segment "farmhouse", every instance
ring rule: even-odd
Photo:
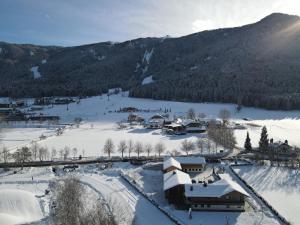
[[[170,134],[174,135],[173,134],[177,135],[186,134],[186,131],[184,126],[180,124],[176,123],[172,123],[170,124],[165,124],[163,128],[163,132],[168,133],[166,134]]]
[[[245,190],[239,185],[232,180],[228,179],[221,178],[221,179],[217,181],[210,184],[202,183],[204,184],[188,184],[184,185],[184,195],[186,199],[185,203],[191,208],[195,210],[207,210],[230,211],[243,211],[245,203],[245,197],[249,196]]]
[[[153,116],[152,116],[148,121],[146,125],[147,128],[152,129],[158,129],[162,128],[167,119],[167,118],[161,115],[157,114]]]
[[[165,195],[165,196],[170,204],[174,204],[178,206],[182,206],[185,205],[185,199],[184,192],[186,183],[187,184],[191,184],[191,180],[189,175],[179,170],[175,169],[164,174],[163,176],[164,182],[163,187]]]
[[[182,121],[182,125],[184,126],[187,133],[202,133],[206,131],[207,127],[206,123],[202,121],[193,120],[187,119],[189,120],[184,120]]]
[[[218,175],[218,180],[212,183],[193,183],[189,174],[191,172],[198,172],[202,171],[206,163],[204,158],[200,157],[178,157],[165,159],[163,165],[163,171],[164,173],[163,178],[164,182],[163,187],[165,196],[169,203],[174,205],[178,208],[183,208],[185,209],[190,208],[194,210],[203,210],[226,211],[244,211],[245,197],[249,196],[245,190],[238,184],[230,179],[230,177],[225,174]]]
[[[143,118],[140,116],[136,114],[132,113],[130,113],[127,119],[128,122],[131,123],[142,123],[144,122],[144,118]]]

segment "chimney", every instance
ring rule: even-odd
[[[287,146],[288,144],[288,140],[285,140],[284,144],[285,143]]]
[[[270,141],[270,143],[273,143],[273,138],[271,138]]]
[[[203,184],[203,187],[207,187],[207,183],[205,181]]]

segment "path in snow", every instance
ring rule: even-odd
[[[113,201],[116,201],[126,213],[126,215],[131,215],[131,217],[127,217],[128,220],[133,220],[132,215],[137,225],[164,225],[175,224],[159,210],[155,207],[146,199],[144,197],[123,181],[121,179],[118,174],[114,176],[98,175],[93,174],[89,175],[86,174],[81,177],[82,181],[87,183],[91,185],[99,191],[107,201],[109,198]]]

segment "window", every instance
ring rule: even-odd
[[[196,205],[195,203],[194,207],[198,207],[197,203]]]
[[[208,208],[210,208],[212,206],[208,204],[207,207]]]
[[[227,205],[226,208],[230,208],[230,205]]]
[[[204,208],[204,204],[201,204],[201,208]]]

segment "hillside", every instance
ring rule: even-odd
[[[106,92],[108,88],[121,87],[126,90],[130,90],[130,96],[170,100],[202,102],[227,102],[273,109],[300,109],[300,44],[300,17],[276,13],[269,16],[256,23],[240,27],[214,30],[201,32],[178,38],[144,38],[118,43],[107,42],[74,47],[49,47],[29,45],[19,45],[0,42],[0,95],[13,97],[28,96],[32,97],[58,95],[95,95]],[[144,78],[148,78],[147,82],[143,82]],[[153,82],[149,79],[152,75]]]

